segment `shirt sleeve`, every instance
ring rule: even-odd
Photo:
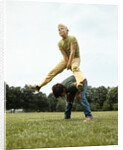
[[[77,43],[77,39],[73,36],[71,38],[71,43]]]
[[[58,41],[58,46],[61,51],[62,49],[62,45],[61,40],[59,43]]]

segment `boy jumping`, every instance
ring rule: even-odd
[[[65,69],[69,70],[70,69],[73,73],[75,77],[77,84],[77,86],[76,86],[79,91],[82,91],[83,89],[83,83],[85,79],[83,74],[80,70],[79,68],[80,62],[80,55],[79,46],[77,40],[74,36],[69,36],[68,34],[69,30],[68,29],[65,25],[61,24],[58,25],[58,29],[59,35],[63,38],[59,41],[58,46],[63,56],[63,59],[51,70],[43,81],[39,84],[35,86],[29,85],[27,85],[27,86],[35,91],[39,91],[41,88],[42,87],[51,81],[56,75],[60,73]]]

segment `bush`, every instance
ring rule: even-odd
[[[61,98],[59,98],[59,99],[56,106],[56,111],[59,112],[64,112],[65,110],[65,100]]]
[[[109,105],[108,101],[105,101],[103,105],[102,110],[103,110],[105,111],[110,110],[110,103]]]
[[[114,103],[116,104],[113,104],[113,110],[118,110],[118,103]]]
[[[92,111],[96,110],[95,109],[95,105],[92,103],[90,103],[91,112]]]
[[[90,107],[92,111],[96,111],[100,109],[100,105],[97,103],[90,103]]]
[[[75,107],[75,110],[78,111],[83,111],[83,108],[78,102]]]
[[[96,110],[100,110],[100,104],[98,103],[95,104]]]
[[[118,103],[118,87],[113,87],[115,88],[111,88],[107,94],[106,97],[106,99],[109,103],[109,105],[110,103],[112,107],[112,104],[116,103],[114,104]]]

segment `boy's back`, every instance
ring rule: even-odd
[[[64,80],[61,84],[65,87],[67,92],[70,92],[74,90],[77,90],[74,84],[76,81],[75,77],[73,75]]]

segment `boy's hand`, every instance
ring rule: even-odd
[[[67,65],[67,70],[71,69],[71,64],[69,62]]]
[[[76,99],[79,100],[81,99],[81,93],[79,91],[76,95]]]
[[[77,82],[74,82],[74,86],[77,87]]]

